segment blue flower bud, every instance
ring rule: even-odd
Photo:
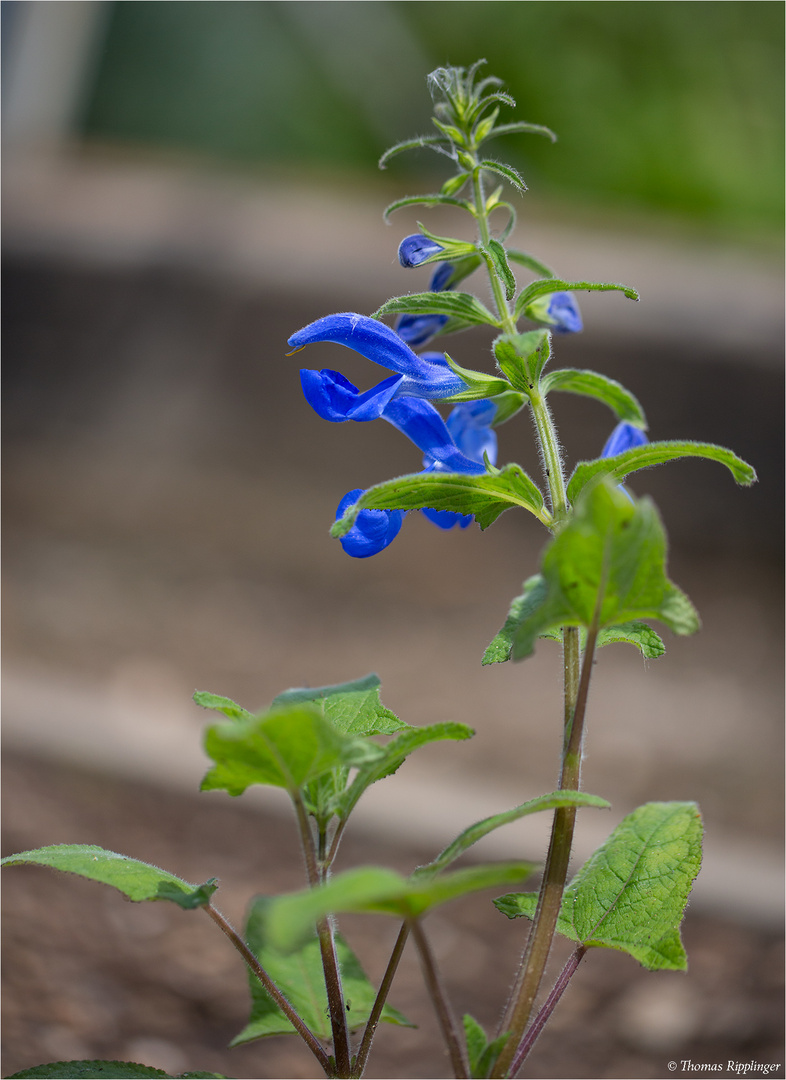
[[[639,428],[628,422],[623,421],[616,426],[603,448],[600,456],[604,458],[612,457],[632,448],[647,444],[648,440],[646,433]]]
[[[524,312],[525,316],[533,321],[543,323],[551,327],[557,333],[573,333],[580,332],[583,328],[582,318],[577,304],[572,294],[568,292],[556,292],[541,296],[528,305]]]
[[[416,267],[431,257],[439,254],[444,248],[434,241],[420,234],[414,234],[402,239],[398,252],[400,262],[403,267],[408,268]]]
[[[340,541],[345,552],[354,558],[366,558],[379,553],[389,545],[399,532],[403,521],[403,512],[396,510],[389,511],[381,510],[361,510],[357,515],[354,525]],[[337,508],[336,519],[341,518],[348,507],[352,505],[364,493],[362,489],[354,489],[346,494]]]

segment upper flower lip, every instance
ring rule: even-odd
[[[377,320],[358,313],[346,312],[326,316],[309,324],[291,336],[288,342],[295,350],[312,343],[327,341],[345,345],[379,365],[406,377],[406,394],[433,398],[449,397],[466,389],[464,381],[452,372],[447,365],[415,354],[394,330]]]

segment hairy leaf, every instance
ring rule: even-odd
[[[617,381],[592,371],[575,369],[562,369],[551,371],[543,377],[540,388],[543,395],[555,390],[592,397],[606,404],[620,420],[635,424],[643,428],[646,427],[646,420],[639,401]]]
[[[649,970],[686,970],[688,961],[679,933],[689,892],[701,866],[702,822],[697,805],[691,802],[647,803],[628,815],[578,872],[564,893],[557,929],[564,936],[589,946],[613,948],[626,951]],[[533,916],[538,894],[510,894],[494,902],[507,917]]]
[[[382,305],[372,316],[377,319],[390,314],[441,314],[454,317],[468,325],[481,325],[488,324],[499,327],[499,320],[472,294],[461,292],[429,292],[413,294],[392,298]]]
[[[206,905],[218,886],[215,878],[197,886],[153,865],[93,845],[63,844],[34,849],[0,859],[0,865],[40,865],[67,872],[114,887],[133,901],[169,900],[186,910]]]
[[[540,296],[556,292],[571,291],[621,291],[628,298],[638,301],[639,295],[635,289],[618,283],[572,282],[555,278],[549,278],[533,282],[522,291],[517,299],[514,310],[514,317],[518,318],[531,303]]]

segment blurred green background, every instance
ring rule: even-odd
[[[83,134],[106,141],[154,145],[265,168],[370,172],[371,163],[388,144],[428,129],[430,106],[423,75],[444,63],[467,65],[484,55],[518,102],[517,116],[552,127],[561,136],[556,148],[537,138],[516,139],[496,152],[521,167],[530,186],[549,191],[554,198],[604,211],[658,211],[683,224],[732,238],[759,240],[779,229],[782,212],[784,6],[778,2],[670,2],[540,2],[452,2],[342,2],[131,2],[112,3],[103,51],[84,115]],[[403,159],[396,169],[429,170],[432,155],[426,152]]]

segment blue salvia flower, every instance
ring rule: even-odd
[[[556,292],[539,297],[526,307],[524,314],[527,318],[550,326],[555,333],[573,333],[580,332],[583,328],[583,322],[577,302],[570,292]]]
[[[376,363],[398,374],[398,381],[385,380],[366,395],[364,403],[365,415],[344,418],[373,419],[380,415],[385,403],[392,396],[406,396],[438,399],[451,396],[466,389],[464,381],[452,372],[442,354],[416,355],[393,329],[374,319],[357,313],[348,312],[326,316],[303,328],[289,338],[289,344],[296,350],[310,343],[328,341],[345,345]],[[357,395],[357,389],[340,375],[341,389],[337,389],[336,372],[300,372],[305,394],[312,405],[326,419],[336,420],[340,417],[321,411],[323,403],[328,402],[331,409],[340,413],[349,400],[342,395],[345,389]]]
[[[493,465],[496,459],[496,436],[490,426],[496,412],[496,404],[487,400],[463,403],[455,407],[446,423],[430,403],[421,399],[403,397],[391,400],[381,415],[406,435],[423,451],[424,472],[439,471],[479,475],[485,472],[484,451]],[[361,510],[352,528],[341,540],[345,553],[357,558],[368,557],[378,553],[388,546],[399,532],[403,518],[402,511]],[[466,528],[473,516],[427,509],[422,512],[435,524],[445,530],[457,524]],[[337,510],[337,519],[363,494],[363,489],[355,489],[343,498]]]
[[[395,326],[395,332],[408,344],[414,348],[425,344],[443,328],[448,320],[448,315],[430,314],[418,315],[406,314],[400,317]],[[450,262],[439,263],[432,277],[429,288],[433,292],[439,292],[448,290],[453,287],[448,284],[455,268]]]
[[[601,458],[607,458],[615,456],[629,449],[647,444],[649,440],[645,432],[629,422],[622,421],[615,428],[605,444],[601,453]],[[632,497],[623,484],[618,484],[619,489],[632,501]]]
[[[402,240],[398,250],[399,260],[402,266],[406,268],[412,268],[418,266],[428,259],[444,250],[440,244],[418,233],[408,236]]]

